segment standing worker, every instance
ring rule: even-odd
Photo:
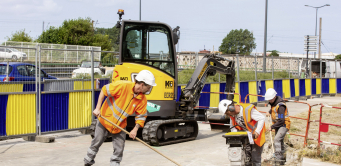
[[[257,166],[261,166],[261,156],[263,149],[263,145],[265,142],[265,127],[264,123],[266,118],[258,111],[254,105],[250,104],[243,104],[241,103],[236,105],[230,100],[225,99],[219,102],[219,112],[225,112],[226,116],[230,116],[230,126],[235,126],[231,130],[231,132],[237,132],[237,129],[247,131],[254,135],[254,145],[246,144],[246,157],[252,160],[245,164],[250,165]]]
[[[135,113],[136,115],[135,120],[136,126],[130,131],[129,137],[135,139],[139,127],[143,127],[147,116],[147,100],[145,94],[147,92],[154,86],[156,86],[154,74],[147,70],[143,70],[138,73],[135,82],[125,81],[116,81],[103,87],[98,100],[96,108],[92,113],[96,116],[100,115],[106,118],[123,128],[127,127],[127,117]],[[126,134],[122,131],[103,119],[98,117],[99,124],[97,121],[94,137],[84,159],[85,166],[89,166],[95,163],[94,159],[99,150],[100,147],[104,141],[106,135],[110,134],[112,137],[113,148],[114,148],[113,154],[110,159],[110,166],[119,166],[123,156]],[[101,106],[105,96],[108,96],[102,107]]]
[[[275,133],[276,133],[274,141],[276,159],[280,160],[279,164],[283,166],[285,162],[285,158],[283,154],[285,153],[284,140],[285,134],[289,131],[290,127],[290,120],[289,116],[288,109],[284,101],[280,96],[275,96],[278,94],[277,93],[274,89],[270,88],[266,91],[265,96],[265,100],[268,100],[271,107],[270,111],[266,113],[266,117],[271,115],[273,125],[268,129],[271,133],[271,130],[275,129]]]

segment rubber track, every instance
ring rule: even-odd
[[[194,120],[193,120],[173,119],[171,120],[158,120],[150,121],[144,126],[142,134],[143,140],[151,145],[155,146],[159,146],[177,143],[186,141],[195,140],[197,136],[198,133],[198,131],[194,131],[194,133],[197,133],[194,136],[185,138],[169,139],[165,141],[161,142],[158,141],[157,136],[157,131],[159,127],[160,126],[166,124],[178,123],[191,122],[196,124],[198,123]],[[198,130],[198,125],[196,128],[194,125],[194,129],[195,128]]]

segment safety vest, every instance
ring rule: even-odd
[[[278,117],[278,110],[279,106],[285,106],[285,111],[284,115],[285,119],[285,124],[282,126],[285,126],[289,131],[290,129],[290,124],[291,124],[289,115],[287,107],[285,103],[281,102],[279,103],[275,106],[271,107],[271,114],[272,120],[272,124],[275,124],[278,120],[278,119],[283,117]]]
[[[254,105],[250,104],[243,104],[241,103],[235,106],[239,106],[239,105],[243,107],[243,115],[244,120],[247,130],[253,134],[254,134],[256,127],[257,129],[258,122],[252,119],[251,116],[251,112],[252,108],[256,108]],[[265,142],[265,125],[264,125],[260,133],[258,138],[256,139],[254,139],[254,141],[260,148]],[[231,121],[232,119],[232,124],[233,126],[237,125],[235,118],[235,117],[230,116]],[[243,130],[243,128],[239,126],[236,126],[236,129],[241,130]]]
[[[135,123],[143,127],[147,116],[147,109],[146,111],[147,104],[147,100],[144,94],[141,93],[135,97],[134,96],[133,89],[136,83],[125,81],[114,81],[113,83],[105,85],[102,89],[102,93],[107,97],[101,108],[101,115],[109,120],[123,128],[127,127],[127,118],[131,115],[135,113],[136,114],[135,119]],[[121,130],[117,128],[105,120],[99,117],[99,122],[110,132],[114,134],[119,133]]]

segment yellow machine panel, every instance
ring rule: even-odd
[[[149,100],[174,100],[174,88],[175,84],[174,83],[175,79],[170,76],[160,71],[159,70],[145,65],[133,63],[124,63],[121,65],[116,65],[114,70],[113,73],[113,78],[112,76],[113,81],[120,80],[135,81],[135,76],[142,70],[148,70],[154,74],[155,78],[155,82],[158,86],[153,87],[150,93],[146,95],[148,101]]]

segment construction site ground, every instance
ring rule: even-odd
[[[54,143],[44,143],[25,141],[21,138],[12,139],[0,141],[0,166],[14,166],[21,165],[34,166],[73,165],[83,165],[83,159],[90,145],[91,139],[90,135],[84,135],[77,131],[50,134],[56,137]],[[159,147],[154,147],[170,158],[184,166],[219,166],[230,165],[225,140],[222,136],[224,133],[210,130],[210,125],[199,123],[199,132],[197,140]],[[127,139],[123,159],[120,165],[127,166],[133,166],[137,165],[142,166],[169,166],[176,165],[137,141]],[[96,157],[96,161],[95,165],[109,165],[110,157],[113,151],[112,142],[105,142],[101,147],[99,152]],[[308,99],[307,102],[311,104],[319,103],[323,103],[331,105],[340,103],[341,97],[325,97],[321,98]],[[291,103],[287,103],[291,115],[293,116],[302,112],[307,111],[307,106],[303,104]],[[336,166],[336,164],[321,161],[314,159],[304,158],[302,166],[312,166],[317,165]],[[257,107],[262,111],[268,111],[270,107]],[[295,136],[290,137],[295,139]]]

